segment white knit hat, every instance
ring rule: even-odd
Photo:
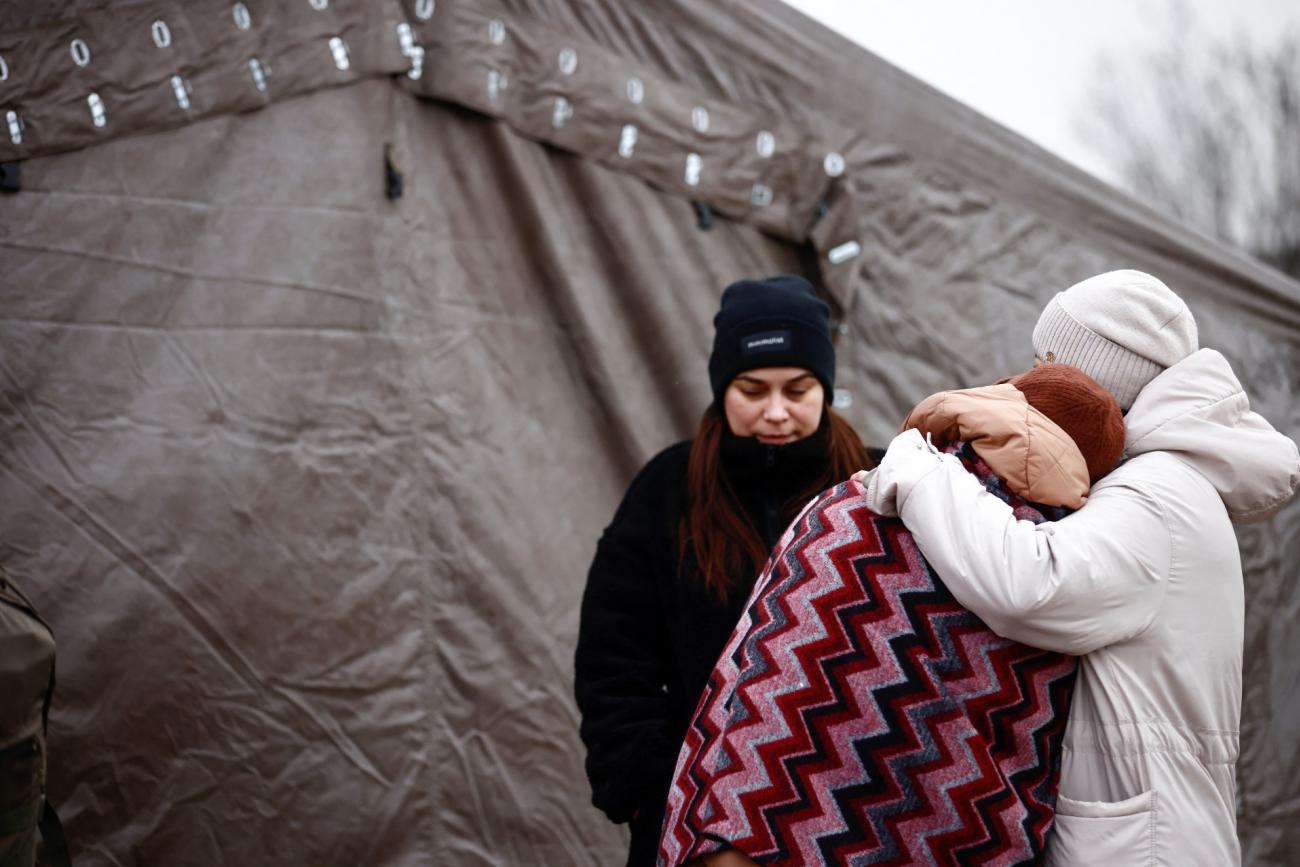
[[[1184,302],[1159,279],[1135,270],[1117,270],[1091,277],[1054,296],[1042,313],[1031,337],[1036,356],[1042,361],[1068,364],[1084,371],[1114,395],[1122,410],[1127,411],[1142,388],[1160,372],[1198,350],[1198,331],[1192,315]]]

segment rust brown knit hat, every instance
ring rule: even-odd
[[[1122,412],[1113,395],[1096,381],[1081,370],[1067,364],[1049,363],[1039,365],[1024,373],[1006,380],[1023,393],[1028,403],[1052,420],[1073,439],[1086,461],[1091,483],[1095,482],[1113,469],[1121,457],[1125,442],[1125,431]]]

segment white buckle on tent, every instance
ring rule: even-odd
[[[89,46],[82,38],[74,38],[70,44],[70,53],[75,64],[80,67],[86,67],[89,63],[91,58]]]
[[[852,395],[847,389],[835,388],[833,392],[833,396],[832,407],[836,409],[846,409],[852,405]]]
[[[321,11],[325,10],[329,4],[329,0],[309,0],[309,3],[314,10]]]
[[[629,101],[635,104],[639,104],[643,101],[644,95],[644,84],[640,78],[633,76],[628,79],[626,85],[626,93]]]
[[[97,128],[103,128],[106,124],[106,111],[102,100],[97,93],[93,92],[87,96],[87,102],[91,113],[93,125]]]
[[[573,115],[573,109],[570,103],[562,96],[556,98],[554,105],[552,116],[552,125],[555,130],[560,130]]]
[[[831,152],[826,155],[823,163],[823,167],[826,174],[832,178],[838,177],[843,174],[845,167],[845,161],[841,154],[837,152]]]
[[[567,75],[571,75],[576,71],[578,60],[576,52],[571,48],[566,47],[559,52],[558,59],[558,65],[562,74]]]
[[[757,208],[766,207],[772,203],[774,196],[772,189],[766,185],[760,182],[753,185],[751,192],[751,205]]]
[[[0,83],[9,79],[9,67],[7,62],[1,54],[0,57]]]
[[[413,28],[406,22],[399,22],[396,27],[401,53],[411,61],[411,66],[407,73],[408,79],[419,80],[422,76],[422,70],[425,53],[424,48],[415,44]]]
[[[237,28],[242,31],[247,31],[252,27],[251,15],[246,5],[242,2],[236,2],[232,8],[232,14],[234,22]]]
[[[14,145],[18,145],[22,143],[22,123],[18,114],[12,110],[6,111],[6,119],[11,141]]]
[[[190,86],[181,75],[177,74],[170,77],[170,81],[176,100],[180,108],[187,111],[191,108],[191,103],[189,97],[191,90]]]
[[[619,155],[624,158],[629,158],[633,156],[638,136],[638,130],[634,125],[628,124],[623,126],[621,131],[618,149]]]
[[[411,67],[407,73],[408,78],[412,80],[419,80],[422,76],[423,66],[425,55],[425,49],[421,46],[414,46],[410,53]]]
[[[350,60],[348,48],[344,40],[338,36],[330,37],[328,44],[335,64],[338,70],[345,71],[350,68]]]
[[[758,155],[763,158],[769,158],[774,154],[776,143],[774,135],[770,131],[762,130],[756,135],[755,145]]]
[[[692,126],[696,132],[703,134],[708,130],[710,121],[709,112],[704,107],[696,106],[692,109],[691,118]]]
[[[413,31],[409,23],[404,21],[396,24],[396,31],[399,43],[399,48],[403,56],[409,57],[415,45]]]
[[[414,8],[415,14],[418,19],[426,21],[431,19],[434,14],[436,6],[435,0],[417,0]]]
[[[687,156],[684,178],[686,185],[694,187],[700,183],[702,171],[702,159],[699,154],[691,152]]]
[[[158,48],[166,48],[171,45],[172,39],[170,29],[164,20],[160,19],[154,21],[151,27],[151,33],[153,40]]]
[[[828,262],[833,265],[837,265],[857,257],[862,251],[861,245],[855,239],[836,246],[829,251],[827,255]]]
[[[248,66],[252,80],[257,90],[264,93],[267,89],[267,78],[270,72],[269,67],[264,67],[257,58],[253,58],[248,61]]]
[[[488,37],[491,44],[498,46],[504,43],[506,36],[506,26],[503,20],[495,18],[489,22],[488,29]]]
[[[505,74],[496,69],[488,70],[487,79],[487,95],[490,101],[496,101],[500,95],[508,87],[508,81]]]

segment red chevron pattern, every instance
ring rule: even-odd
[[[849,481],[827,491],[807,507],[786,533],[766,567],[698,705],[679,757],[661,841],[660,867],[674,867],[729,846],[766,865],[1030,864],[1039,861],[1054,814],[1064,727],[1075,674],[1075,660],[1002,639],[956,602],[922,557],[903,523],[867,510],[862,485]],[[951,449],[993,492],[1013,505],[1019,518],[1037,521],[1062,517],[1066,511],[1034,506],[1008,493],[972,449],[961,444]]]

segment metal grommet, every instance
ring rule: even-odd
[[[80,67],[86,67],[89,63],[91,58],[89,46],[82,38],[74,38],[70,43],[70,50],[71,56],[75,64]]]
[[[151,27],[151,33],[153,40],[158,48],[166,48],[171,45],[172,39],[170,30],[166,22],[162,18],[154,21]]]
[[[841,154],[834,152],[826,154],[823,165],[825,173],[830,177],[834,178],[842,175],[845,169],[845,161]]]

